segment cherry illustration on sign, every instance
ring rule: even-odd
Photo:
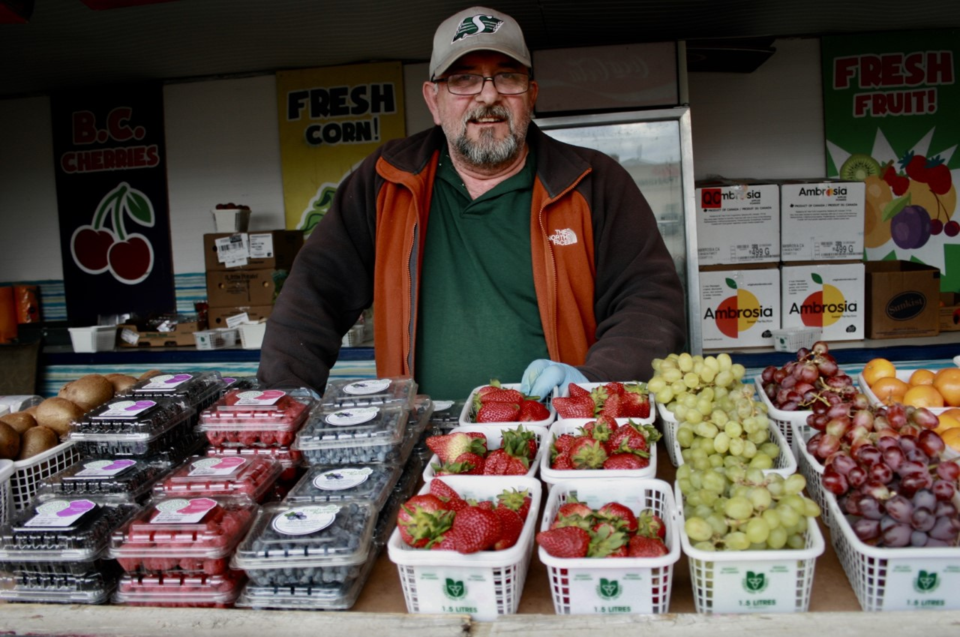
[[[155,222],[154,210],[148,196],[122,181],[101,200],[91,224],[79,226],[72,235],[70,247],[74,262],[80,269],[89,274],[98,275],[108,271],[121,283],[133,285],[141,282],[148,277],[154,266],[154,250],[148,238],[138,233],[128,233],[124,222],[127,218],[143,227],[153,227]]]

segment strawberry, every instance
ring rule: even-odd
[[[640,535],[636,535],[629,539],[629,548],[628,553],[629,557],[660,557],[668,554],[669,550],[663,542],[663,541],[657,538],[652,538]]]
[[[611,502],[604,505],[596,511],[595,515],[598,520],[610,522],[619,530],[627,531],[632,534],[636,533],[638,522],[636,517],[630,509],[624,505],[617,502]]]
[[[621,395],[613,395],[606,398],[601,409],[601,414],[610,418],[613,419],[621,416]]]
[[[593,526],[587,557],[607,557],[615,553],[622,547],[627,545],[629,541],[628,534],[618,530],[616,526],[609,522],[600,522]]]
[[[518,420],[520,412],[520,407],[519,403],[492,402],[483,405],[476,413],[476,422],[480,423],[491,422],[509,422]]]
[[[645,386],[638,384],[629,384],[625,386],[625,390],[621,397],[621,417],[636,418],[648,418],[650,415],[650,408],[649,395]]]
[[[574,383],[568,384],[568,396],[572,398],[582,398],[584,397],[591,398],[591,392],[581,386]]]
[[[529,461],[525,456],[519,457],[512,454],[506,449],[502,448],[490,453],[486,458],[483,471],[483,475],[525,475],[529,469]]]
[[[516,512],[520,515],[523,520],[526,520],[529,512],[532,500],[527,490],[519,491],[515,489],[511,491],[505,490],[498,495],[497,500],[497,508],[507,508]]]
[[[449,534],[453,536],[453,541],[457,551],[464,554],[468,554],[490,549],[500,540],[502,533],[502,524],[500,520],[500,516],[493,511],[478,507],[471,507],[459,511],[454,518]]]
[[[456,457],[453,462],[445,463],[441,465],[434,463],[433,467],[436,475],[455,475],[459,474],[468,475],[483,475],[483,470],[485,462],[483,457],[475,453],[467,452]]]
[[[613,452],[603,464],[603,469],[608,470],[638,470],[646,468],[650,465],[650,460],[635,453],[625,453]]]
[[[655,513],[650,509],[642,510],[637,518],[638,525],[637,530],[637,534],[653,538],[665,539],[666,531],[666,527],[662,518]]]
[[[579,558],[586,557],[590,542],[590,535],[583,529],[576,527],[562,527],[540,532],[536,535],[536,541],[550,556],[561,558]]]
[[[553,451],[557,454],[564,454],[568,453],[570,448],[571,448],[577,437],[571,434],[565,433],[556,437],[553,442]]]
[[[556,456],[551,463],[551,469],[556,470],[572,470],[575,469],[568,453],[564,453]]]
[[[515,389],[508,389],[500,388],[493,391],[487,392],[479,396],[480,403],[484,405],[495,402],[506,403],[513,403],[520,404],[524,401],[524,397],[522,393]]]
[[[526,422],[533,422],[545,420],[550,418],[550,413],[546,406],[536,400],[532,400],[524,399],[521,404],[519,421]]]
[[[599,442],[607,442],[615,431],[620,427],[613,418],[606,415],[599,415],[597,419],[584,425],[579,430],[585,435]]]
[[[505,507],[498,506],[494,511],[500,519],[501,525],[501,534],[499,539],[493,546],[493,550],[503,550],[514,546],[518,540],[523,530],[524,524],[524,520],[518,512]]]
[[[571,448],[569,454],[571,462],[575,469],[600,469],[608,456],[602,444],[588,437],[582,437],[577,440]]]
[[[403,540],[409,545],[415,548],[428,548],[445,532],[451,528],[454,514],[448,509],[448,505],[435,495],[428,494],[414,496],[405,502],[398,513],[397,522]]]
[[[433,479],[430,483],[429,490],[430,494],[434,495],[441,498],[452,499],[461,499],[461,495],[441,479]]]
[[[909,178],[920,183],[927,183],[928,179],[927,166],[927,161],[924,156],[916,155],[911,151],[908,151],[900,161],[901,167]]]
[[[456,550],[454,538],[448,531],[435,543],[430,548],[430,550]]]
[[[452,462],[461,455],[468,452],[477,454],[482,458],[487,450],[486,439],[473,437],[461,432],[427,437],[426,445],[436,454],[442,463],[448,463]]]
[[[945,163],[938,163],[928,168],[927,177],[930,190],[936,195],[944,195],[948,193],[952,186],[952,177],[950,171]],[[935,160],[941,161],[938,156]]]
[[[624,545],[614,551],[607,556],[607,558],[612,558],[629,557],[629,552],[628,545]]]
[[[604,387],[606,391],[608,396],[620,395],[621,397],[624,392],[624,385],[619,382],[609,382],[604,384]]]
[[[550,528],[562,528],[568,526],[575,526],[586,530],[590,530],[593,524],[594,518],[594,512],[589,506],[573,499],[560,506],[556,516]]]
[[[594,418],[596,410],[596,406],[589,394],[585,396],[558,397],[553,399],[552,403],[559,416],[563,418]]]
[[[506,449],[509,454],[518,457],[524,457],[531,460],[536,456],[537,450],[537,438],[535,433],[529,430],[525,430],[521,424],[515,429],[510,429],[502,431],[502,441],[501,448]]]

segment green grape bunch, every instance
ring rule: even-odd
[[[805,548],[809,519],[818,517],[821,513],[820,505],[802,494],[807,482],[802,474],[793,474],[785,478],[779,474],[765,474],[759,469],[736,470],[732,477],[726,472],[713,468],[702,470],[685,463],[677,469],[677,482],[682,495],[685,522],[684,531],[695,548],[704,551],[730,551],[800,549]]]
[[[722,399],[733,389],[741,385],[745,370],[744,366],[733,362],[730,356],[725,353],[713,356],[692,355],[688,353],[672,353],[665,358],[652,360],[654,375],[648,383],[648,391],[654,395],[656,401],[670,411],[680,421],[689,410],[698,409],[705,415],[711,412],[706,409],[716,400]]]

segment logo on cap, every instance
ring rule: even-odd
[[[504,21],[491,15],[476,15],[476,16],[465,18],[460,24],[452,41],[455,42],[461,39],[484,33],[495,33],[504,23]]]

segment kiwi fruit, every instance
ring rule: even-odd
[[[10,426],[20,434],[30,428],[37,426],[37,423],[33,415],[25,411],[20,411],[0,417],[0,421]]]
[[[881,176],[881,170],[880,164],[870,156],[862,153],[855,153],[850,155],[842,165],[839,172],[839,177],[844,180],[851,181],[863,181],[870,176]]]
[[[163,372],[156,369],[152,369],[145,372],[139,376],[138,381],[142,381],[162,374]]]
[[[110,400],[114,394],[114,387],[111,381],[99,374],[88,374],[66,384],[57,395],[74,403],[86,412]]]
[[[29,429],[23,433],[21,437],[19,454],[17,460],[23,460],[29,458],[55,447],[59,444],[59,439],[56,432],[44,426],[38,426]]]
[[[38,425],[48,428],[59,435],[64,436],[69,432],[70,424],[83,416],[85,412],[82,408],[69,400],[61,397],[52,397],[45,400],[38,405],[36,416]],[[26,433],[32,431],[36,428],[27,429]]]
[[[21,442],[20,434],[12,427],[4,422],[0,422],[0,459],[9,459],[13,460],[17,458],[20,450]]]
[[[119,373],[107,374],[105,378],[113,384],[115,394],[118,394],[124,391],[139,381],[136,377]]]

